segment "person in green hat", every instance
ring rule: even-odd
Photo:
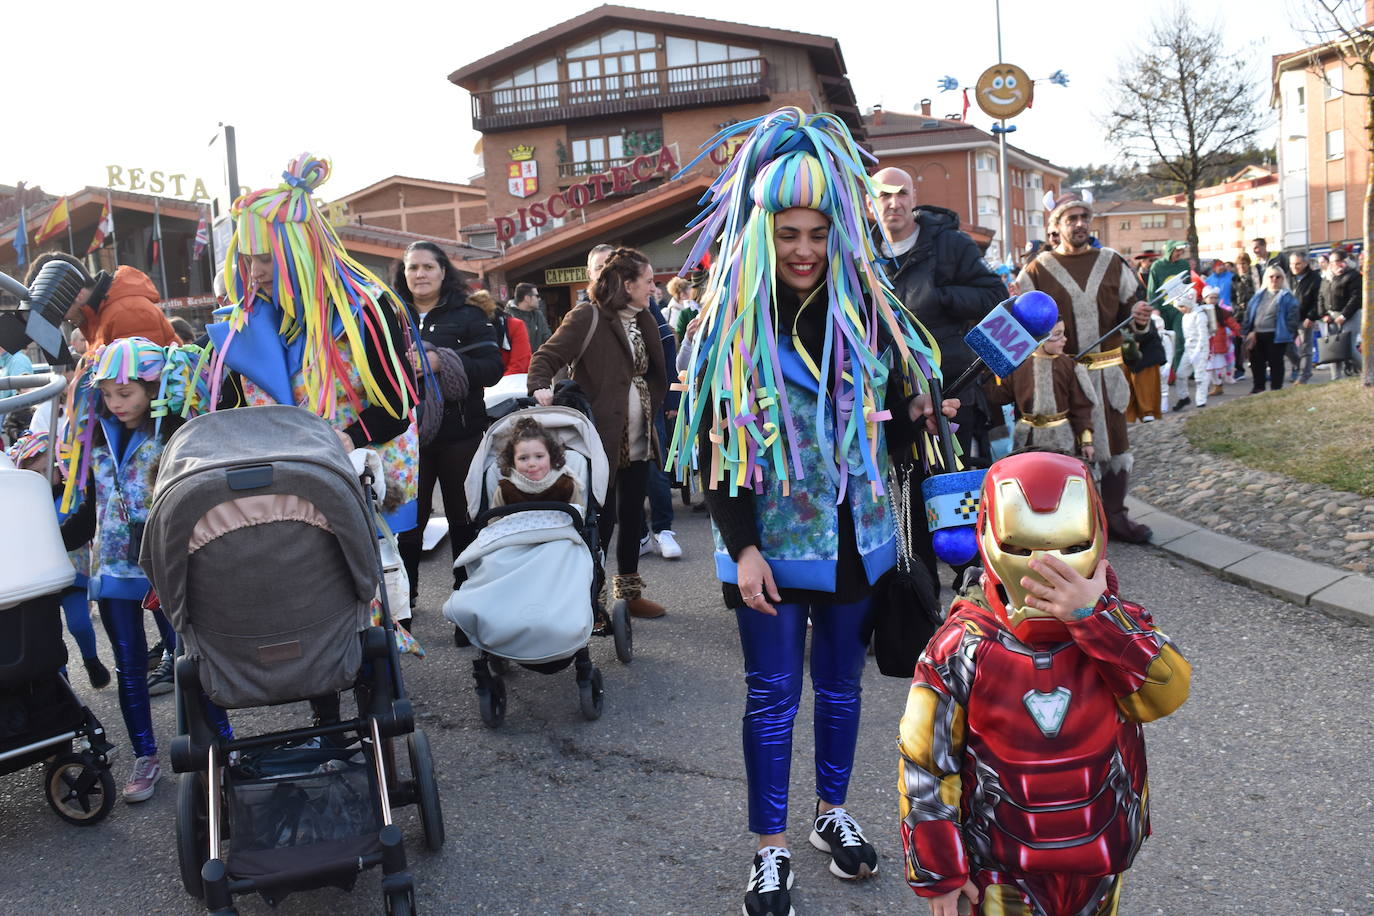
[[[1154,296],[1168,278],[1177,274],[1186,274],[1190,269],[1188,261],[1184,256],[1187,247],[1185,242],[1169,241],[1163,245],[1163,256],[1151,265],[1148,276],[1147,299],[1153,303]],[[1174,333],[1174,350],[1170,357],[1167,371],[1163,370],[1168,379],[1172,383],[1183,353],[1182,313],[1168,303],[1162,303],[1155,305],[1165,322],[1166,329]]]

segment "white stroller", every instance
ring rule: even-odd
[[[444,605],[444,615],[464,632],[480,654],[472,666],[483,721],[497,728],[505,717],[506,693],[501,674],[509,660],[541,673],[554,673],[574,663],[582,714],[589,720],[600,717],[603,699],[602,674],[591,662],[587,643],[594,630],[614,635],[616,654],[623,663],[632,659],[632,631],[625,602],[617,601],[608,617],[598,604],[604,572],[596,519],[608,484],[608,465],[594,425],[584,413],[567,406],[520,409],[494,422],[485,435],[464,483],[469,512],[480,530],[474,542],[455,560],[455,567],[464,566],[467,578]],[[528,502],[492,508],[499,480],[498,460],[520,418],[534,418],[563,445],[567,467],[582,484],[586,505],[555,502]]]

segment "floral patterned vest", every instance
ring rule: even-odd
[[[762,493],[754,496],[760,551],[768,562],[779,587],[824,591],[835,590],[839,542],[839,470],[830,468],[822,454],[814,420],[818,404],[818,383],[797,355],[789,337],[779,337],[778,346],[795,431],[794,442],[806,476],[790,481],[790,493],[784,494],[781,480],[765,472]],[[896,564],[895,528],[887,495],[876,496],[857,440],[851,443],[847,453],[848,477],[845,495],[854,523],[857,544],[870,585]],[[737,568],[714,528],[717,573],[722,582],[738,583]],[[878,472],[886,478],[888,459],[882,424],[877,424]],[[822,434],[829,443],[835,438],[834,410],[827,395]]]

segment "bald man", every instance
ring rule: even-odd
[[[915,206],[912,177],[903,169],[888,167],[875,172],[874,179],[882,185],[876,207],[879,225],[874,239],[896,293],[908,310],[933,334],[941,350],[941,369],[945,379],[950,382],[973,362],[975,356],[963,341],[964,334],[1007,296],[1007,288],[983,261],[981,251],[969,236],[959,230],[959,216],[951,210],[927,205]],[[986,466],[991,459],[987,438],[991,414],[979,391],[968,389],[960,396],[964,403],[955,419],[959,427],[956,433],[967,459],[976,466]]]

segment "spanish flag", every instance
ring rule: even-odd
[[[69,214],[68,201],[66,197],[61,197],[49,212],[42,225],[35,236],[35,242],[41,244],[53,237],[67,230],[69,223]]]
[[[93,254],[103,246],[108,236],[112,234],[114,230],[110,197],[107,191],[107,200],[103,205],[100,219],[95,229],[87,254]]]

